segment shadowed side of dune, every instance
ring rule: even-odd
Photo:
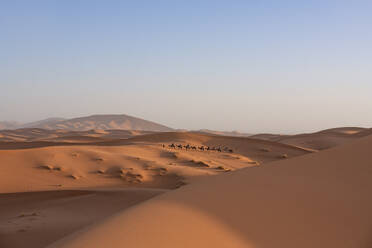
[[[44,247],[53,242],[79,230],[96,222],[106,218],[116,213],[164,192],[163,190],[135,189],[121,190],[107,189],[105,190],[71,190],[12,193],[0,194],[0,247],[19,248],[37,248]]]

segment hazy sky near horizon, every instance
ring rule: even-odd
[[[359,126],[372,127],[372,1],[247,1],[190,0],[186,1],[169,0],[147,1],[41,0],[0,0],[0,120],[33,121],[49,117],[75,117],[93,114],[127,114],[158,122],[175,128],[233,130],[248,132],[281,132],[290,133],[316,130],[339,126]]]

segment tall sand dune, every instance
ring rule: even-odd
[[[372,246],[372,152],[372,135],[336,148],[291,159],[273,162],[261,167],[253,167],[206,179],[171,192],[163,194],[113,217],[80,233],[73,235],[50,246],[56,248],[135,247],[139,248],[162,247],[219,247],[274,248],[278,247],[295,248],[334,248],[366,248]]]

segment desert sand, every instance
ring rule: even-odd
[[[164,190],[146,189],[114,189],[100,190],[96,189],[84,190],[67,190],[14,193],[0,194],[0,247],[28,247],[35,248],[44,247],[53,242],[96,222],[104,219],[137,203],[148,199],[156,195],[164,192]]]
[[[348,129],[337,130],[338,135],[352,137],[335,143],[329,130],[325,130],[321,139],[334,148],[305,147],[301,145],[309,142],[309,134],[292,137],[297,142],[287,142],[246,137],[234,137],[209,134],[182,132],[167,132],[157,133],[142,131],[106,130],[73,131],[65,130],[25,129],[1,131],[0,141],[0,242],[0,247],[67,247],[250,247],[371,247],[372,213],[372,201],[369,196],[372,192],[372,172],[370,152],[372,138],[370,129]],[[221,151],[199,149],[206,146],[226,148]],[[171,144],[182,145],[182,149],[172,148]],[[313,141],[318,142],[319,133],[315,133]],[[189,144],[197,149],[184,149]]]
[[[283,144],[246,138],[217,136],[188,133],[172,133],[159,133],[137,136],[125,139],[114,139],[106,141],[80,142],[87,136],[80,136],[77,142],[43,141],[23,142],[0,142],[0,154],[2,162],[1,171],[0,192],[6,193],[13,192],[68,189],[86,187],[105,187],[130,186],[154,188],[176,188],[197,177],[217,174],[246,167],[258,166],[264,163],[280,159],[284,159],[309,153],[309,151]],[[168,146],[173,143],[186,145],[191,144],[195,146],[223,146],[231,148],[234,152],[225,152],[175,149]]]
[[[253,138],[273,141],[300,147],[312,151],[316,151],[328,149],[348,142],[372,134],[372,130],[371,129],[355,127],[344,127],[340,128],[336,128],[319,131],[320,132],[302,134],[290,135],[261,134],[253,135],[249,137]]]

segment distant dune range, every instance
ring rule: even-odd
[[[69,119],[57,118],[51,118],[31,123],[21,124],[14,122],[0,122],[0,142],[4,141],[9,142],[13,141],[20,142],[38,141],[67,142],[73,143],[80,142],[84,143],[104,141],[112,139],[125,139],[139,135],[148,134],[155,132],[161,132],[178,131],[157,123],[126,115],[92,115],[92,116]],[[204,129],[190,132],[201,134],[240,137],[248,137],[256,139],[266,140],[295,146],[312,151],[317,151],[327,149],[361,137],[367,136],[372,133],[371,129],[356,127],[343,127],[337,128],[329,129],[313,133],[308,133],[291,135],[275,134],[257,134],[253,135],[234,131],[219,131]],[[188,132],[188,130],[178,130],[184,132]]]
[[[196,133],[207,134],[221,135],[225,136],[242,137],[247,137],[252,136],[252,134],[244,133],[236,131],[218,131],[206,129],[200,129],[202,130],[192,131]]]
[[[190,132],[173,130],[151,122],[122,122],[127,116],[107,116],[78,118],[71,120],[52,119],[31,124],[44,126],[44,128],[28,127],[10,130],[0,130],[0,247],[19,248],[40,248],[58,242],[49,247],[78,248],[91,247],[124,247],[255,247],[268,248],[280,246],[290,247],[368,247],[372,244],[366,239],[372,229],[371,206],[371,167],[368,163],[372,129],[356,128],[336,128],[310,134],[288,135],[262,134],[251,136],[236,132],[225,132],[202,130]],[[184,149],[187,144],[196,149]],[[170,147],[171,143],[183,148]],[[216,150],[204,150],[207,146]],[[57,126],[61,129],[49,129]]]
[[[97,143],[130,138],[143,135],[157,133],[153,131],[131,130],[107,130],[97,129],[82,131],[72,131],[64,129],[54,130],[35,128],[22,128],[24,129],[6,130],[0,130],[0,149],[14,149],[40,147],[54,145],[62,145],[86,143]],[[264,134],[250,135],[233,132],[202,131],[193,131],[190,133],[205,135],[232,137],[248,138],[268,141],[290,145],[309,151],[316,151],[328,149],[365,136],[372,134],[372,129],[352,127],[347,127],[343,128],[335,128],[313,133],[290,135]],[[187,131],[177,133],[188,133]]]

